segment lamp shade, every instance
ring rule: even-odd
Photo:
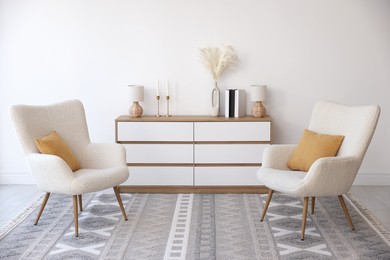
[[[136,85],[129,85],[130,93],[130,101],[143,101],[144,99],[144,86]]]
[[[266,98],[266,85],[251,85],[250,87],[251,101],[264,101]]]

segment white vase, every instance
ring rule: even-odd
[[[220,98],[220,91],[218,87],[217,82],[215,82],[215,85],[213,89],[212,90],[212,103],[211,116],[219,116]]]

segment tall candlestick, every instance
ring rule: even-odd
[[[169,113],[169,104],[170,96],[168,95],[166,96],[167,104],[167,112],[166,117],[170,117],[171,115]]]
[[[170,81],[166,80],[166,96],[169,96],[169,82]]]
[[[156,80],[156,96],[159,96],[159,80]]]
[[[160,117],[160,111],[159,107],[160,103],[160,96],[158,95],[156,96],[157,102],[157,113],[156,117]]]

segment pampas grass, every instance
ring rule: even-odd
[[[214,80],[217,81],[223,72],[230,68],[236,63],[238,59],[235,53],[233,48],[229,45],[224,45],[220,47],[214,47],[200,48],[200,55],[201,61],[210,72]]]

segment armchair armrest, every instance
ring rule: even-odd
[[[119,144],[113,143],[89,143],[86,149],[83,153],[83,157],[80,162],[82,168],[97,169],[108,168],[116,166],[126,166],[126,152],[123,146]]]
[[[296,147],[296,145],[270,145],[264,149],[262,165],[262,167],[266,168],[270,168],[282,170],[289,170],[288,166],[287,168],[287,163],[291,157]]]
[[[353,183],[354,180],[360,167],[361,161],[358,157],[350,156],[340,156],[336,157],[327,157],[319,159],[313,163],[304,180],[307,193],[316,196],[323,196],[340,195],[348,191]]]
[[[54,155],[36,153],[32,153],[27,155],[27,159],[31,172],[36,182],[39,189],[46,192],[54,192],[58,193],[67,194],[70,192],[70,185],[74,177],[74,174],[68,165],[63,159],[59,157]]]

